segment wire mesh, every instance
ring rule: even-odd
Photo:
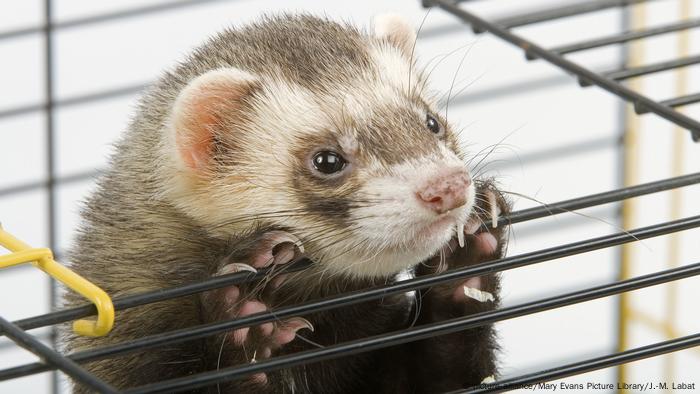
[[[0,318],[0,333],[38,354],[44,361],[0,370],[0,381],[57,369],[64,371],[77,381],[100,392],[118,392],[81,368],[77,363],[112,357],[180,341],[186,341],[278,319],[340,307],[468,277],[503,271],[647,238],[700,227],[700,215],[501,259],[466,268],[448,271],[443,274],[411,279],[392,284],[254,315],[160,334],[106,347],[69,354],[60,354],[43,345],[25,331],[41,327],[53,327],[57,324],[95,314],[94,306],[87,306],[58,311],[13,322]],[[546,49],[513,33],[510,29],[566,17],[634,4],[649,2],[654,0],[619,0],[587,1],[575,6],[560,7],[519,15],[490,22],[447,0],[432,0],[425,3],[437,6],[471,24],[475,32],[489,32],[523,49],[529,59],[543,59],[575,75],[583,86],[596,85],[633,103],[638,114],[652,112],[689,130],[696,141],[700,139],[700,123],[673,109],[700,101],[700,94],[691,94],[657,102],[618,83],[626,79],[700,63],[698,55],[672,61],[603,73],[594,72],[563,57],[568,54],[608,45],[624,43],[657,35],[699,27],[700,20],[692,20]],[[344,356],[465,329],[698,275],[700,267],[698,263],[500,309],[309,351],[287,355],[240,367],[234,367],[128,389],[126,393],[172,392],[188,390],[267,371]],[[56,184],[92,178],[100,173],[92,171],[61,178],[55,175],[54,111],[57,106],[75,105],[140,91],[146,84],[137,84],[60,100],[54,98],[54,73],[52,36],[56,30],[208,3],[213,1],[177,1],[56,23],[52,23],[51,0],[45,0],[45,25],[0,32],[0,41],[32,34],[43,34],[45,42],[45,102],[0,111],[0,119],[40,111],[46,112],[47,180],[0,189],[0,197],[42,187],[48,190],[49,224],[49,245],[56,249]],[[462,392],[493,392],[582,373],[699,345],[700,333],[521,376]],[[683,176],[591,195],[516,212],[499,219],[499,225],[513,224],[700,183],[700,172]],[[255,274],[230,274],[200,282],[116,299],[113,305],[120,310],[260,279],[268,273],[264,269]],[[305,269],[312,262],[304,259],[290,264],[286,269],[296,271]],[[52,309],[56,306],[52,295]],[[55,341],[53,330],[50,338]]]

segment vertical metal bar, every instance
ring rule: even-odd
[[[624,142],[626,131],[628,127],[627,102],[623,101],[618,103],[619,135],[620,140],[617,151],[617,188],[623,188],[625,183],[625,147]],[[620,333],[623,331],[621,318],[622,314],[622,304],[621,295],[616,298],[615,312],[615,340],[614,351],[617,350],[622,339]],[[630,31],[631,21],[629,6],[621,8],[621,31]],[[620,46],[620,64],[621,68],[626,66],[629,62],[629,43]],[[617,250],[617,254],[616,279],[623,276],[622,268],[623,250],[621,245]],[[617,223],[619,228],[623,228],[623,200],[618,205]],[[620,367],[615,367],[615,381],[620,383]]]
[[[632,185],[638,183],[639,173],[638,157],[639,159],[640,118],[636,115],[632,104],[626,104],[625,113],[627,126],[625,131],[623,144],[624,148],[623,179],[624,185]],[[621,293],[619,299],[618,332],[618,352],[623,352],[629,348],[629,325],[632,315],[629,293]],[[631,265],[634,258],[634,247],[628,244],[622,246],[620,265],[619,280],[629,279],[631,275]],[[622,205],[622,229],[629,229],[634,227],[636,216],[636,200],[627,198]],[[636,67],[643,64],[644,54],[643,40],[630,43],[628,67]],[[643,28],[645,24],[645,4],[631,6],[631,29],[635,30]],[[618,367],[618,382],[628,382],[626,365],[621,363]],[[630,89],[636,92],[642,92],[642,83],[640,78],[628,82]],[[618,389],[618,393],[626,393],[626,389]]]
[[[670,282],[665,286],[666,294],[665,306],[666,315],[664,320],[670,328],[666,333],[666,337],[671,337],[676,326],[678,311],[678,283]],[[682,130],[676,126],[672,133],[671,170],[672,174],[679,174],[684,171],[685,155],[685,139]],[[668,240],[668,250],[667,267],[672,268],[679,266],[681,241],[679,234],[670,234]],[[676,96],[682,96],[688,93],[687,89],[689,81],[689,76],[686,67],[676,70]],[[676,363],[676,357],[674,353],[669,353],[663,359],[663,364],[665,381],[674,382]],[[671,218],[681,217],[683,206],[683,193],[679,191],[670,192]],[[687,56],[690,50],[690,36],[687,30],[678,33],[677,50],[680,57]],[[681,21],[689,20],[691,12],[691,0],[681,0],[679,4],[679,14]],[[665,392],[671,392],[669,388]],[[679,107],[679,111],[684,110]]]
[[[44,0],[44,63],[45,67],[44,74],[46,109],[45,110],[45,135],[47,191],[47,226],[49,247],[53,250],[58,250],[56,227],[57,220],[56,199],[55,164],[54,101],[54,69],[52,0]],[[55,281],[49,277],[49,306],[52,311],[56,305],[56,295],[57,291]],[[51,393],[57,394],[59,390],[58,373],[54,371],[51,375]],[[57,342],[57,331],[56,326],[52,326],[50,336],[51,343],[55,350]]]

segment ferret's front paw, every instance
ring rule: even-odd
[[[456,236],[435,256],[417,267],[416,272],[417,276],[442,272],[448,269],[468,266],[502,257],[506,240],[506,226],[498,225],[500,216],[510,211],[509,205],[491,183],[482,182],[477,185],[476,204],[473,213],[464,229],[464,234]],[[450,299],[458,304],[471,305],[473,309],[480,309],[492,307],[498,300],[498,279],[493,274],[469,278],[460,282],[432,287],[432,296],[443,299]]]
[[[237,329],[223,335],[218,336],[219,348],[219,359],[217,359],[217,367],[254,363],[260,360],[269,358],[278,350],[295,339],[297,331],[304,329],[313,330],[313,325],[307,320],[301,317],[294,317],[288,319],[266,323],[256,326]],[[232,300],[235,306],[228,310],[229,318],[243,317],[268,311],[268,306],[261,301],[255,300],[238,302]],[[249,378],[251,383],[266,385],[269,377],[264,373],[258,373]]]
[[[270,277],[258,282],[252,282],[205,293],[202,298],[205,320],[215,321],[247,316],[268,311],[273,300],[274,292],[285,280],[284,265],[300,257],[304,250],[299,240],[291,234],[281,231],[271,231],[265,233],[253,242],[251,247],[246,250],[227,257],[221,264],[215,275],[220,275],[238,272],[255,272],[259,269],[273,266]],[[302,316],[265,323],[256,326],[237,329],[216,337],[208,342],[209,351],[218,354],[214,367],[219,367],[252,363],[271,357],[277,351],[295,339],[297,331],[304,329],[313,330],[313,325]],[[262,373],[251,376],[246,384],[265,385],[269,383],[267,374]]]
[[[287,277],[288,274],[283,273],[283,266],[288,263],[299,258],[304,252],[304,248],[300,240],[291,234],[283,231],[270,231],[263,234],[253,242],[252,246],[243,251],[239,251],[227,257],[220,263],[220,267],[216,274],[219,275],[243,271],[255,272],[259,269],[273,266],[273,271],[270,276],[262,284],[258,284],[256,291],[259,292],[264,287],[270,286],[273,289],[279,287]]]

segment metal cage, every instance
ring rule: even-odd
[[[408,279],[400,282],[253,315],[150,336],[111,346],[63,355],[42,343],[27,331],[94,315],[97,311],[93,305],[57,311],[12,322],[0,317],[0,333],[40,357],[42,361],[0,370],[0,381],[58,369],[79,382],[99,392],[119,392],[79,367],[82,363],[188,340],[288,317],[345,306],[464,278],[507,270],[699,227],[700,216],[691,216],[653,225],[487,262],[474,266],[448,271],[440,275]],[[700,56],[688,56],[661,63],[625,66],[619,69],[599,72],[568,59],[565,55],[609,45],[624,44],[662,34],[700,27],[700,20],[692,19],[653,28],[638,27],[621,33],[550,48],[546,48],[518,34],[516,28],[587,13],[649,2],[654,0],[605,0],[583,1],[578,4],[535,11],[494,20],[483,18],[451,0],[425,0],[424,5],[438,8],[471,26],[474,32],[491,34],[521,49],[529,60],[545,61],[571,74],[583,86],[595,85],[632,104],[637,114],[652,113],[687,130],[695,141],[700,141],[700,123],[678,110],[682,106],[700,102],[700,94],[696,92],[662,100],[651,99],[625,83],[628,79],[700,63]],[[202,387],[267,371],[359,353],[501,321],[699,275],[700,262],[632,278],[628,277],[623,267],[619,281],[486,312],[270,359],[247,365],[212,371],[189,377],[157,382],[123,391],[129,393],[173,392]],[[35,188],[47,188],[49,215],[48,230],[50,248],[56,249],[56,184],[70,180],[55,177],[54,109],[58,106],[77,104],[140,91],[142,84],[60,100],[54,99],[53,51],[53,35],[56,30],[164,11],[173,8],[195,6],[210,1],[177,1],[56,23],[53,22],[51,0],[45,0],[44,25],[0,33],[0,41],[35,34],[43,34],[46,68],[45,102],[1,111],[0,119],[40,110],[46,114],[45,130],[48,179],[0,190],[0,195],[7,195]],[[630,362],[700,345],[700,332],[629,350],[624,343],[625,307],[623,300],[620,323],[620,347],[618,352],[471,388],[463,392],[493,392],[516,388]],[[557,214],[611,203],[700,183],[700,173],[692,173],[650,183],[636,184],[633,179],[626,178],[627,185],[618,189],[519,211],[498,219],[501,225],[530,221]],[[262,278],[268,270],[262,270],[257,273],[235,273],[177,287],[114,299],[114,306],[117,311],[159,301],[193,294]],[[311,262],[303,259],[293,263],[288,269],[296,271],[305,269]],[[76,179],[87,179],[95,173],[77,174]],[[631,208],[623,206],[622,215]]]

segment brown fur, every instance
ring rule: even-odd
[[[372,278],[332,275],[323,267],[324,249],[342,240],[342,231],[353,225],[347,213],[363,202],[352,198],[372,171],[362,170],[330,188],[333,181],[318,180],[301,171],[310,137],[334,144],[336,134],[325,134],[330,128],[354,129],[359,148],[353,157],[358,168],[372,167],[378,172],[404,160],[438,153],[435,137],[423,128],[423,120],[407,107],[426,108],[423,76],[416,72],[411,89],[393,88],[403,104],[378,103],[367,108],[368,120],[333,112],[344,107],[345,92],[359,90],[366,84],[384,78],[373,62],[371,50],[392,45],[391,40],[372,38],[354,28],[304,15],[273,18],[238,30],[228,30],[207,42],[145,93],[130,128],[116,148],[109,171],[99,180],[97,189],[83,208],[83,221],[71,258],[74,269],[115,297],[170,287],[210,278],[225,262],[245,260],[263,232],[271,229],[284,230],[299,236],[311,257],[318,263],[302,274],[294,274],[280,290],[265,300],[274,308],[392,281],[393,277]],[[330,393],[380,392],[429,392],[476,383],[495,371],[493,333],[487,327],[412,344],[297,368],[283,373],[270,373],[270,385],[261,387],[244,380],[220,386],[222,392],[288,392],[288,375],[296,382],[297,392]],[[180,189],[171,182],[185,176],[168,166],[170,158],[164,156],[164,131],[168,126],[174,101],[190,81],[210,70],[232,66],[259,76],[264,82],[238,104],[234,115],[218,120],[223,129],[241,131],[215,135],[214,165],[205,178],[193,178]],[[132,387],[164,379],[185,376],[217,367],[221,335],[209,339],[171,345],[117,358],[87,363],[87,369],[119,388]],[[175,299],[118,312],[114,332],[103,338],[80,338],[65,330],[66,350],[75,351],[112,344],[220,319],[226,306],[210,302],[212,293]],[[317,330],[308,337],[323,346],[408,327],[417,311],[404,295],[308,317]],[[291,84],[309,92],[325,112],[320,114],[295,113],[297,118],[310,118],[305,131],[262,130],[259,108],[274,101],[274,92],[264,90],[272,80]],[[444,308],[444,293],[438,290],[421,292],[424,307],[417,321],[421,324],[480,310],[479,304]],[[449,261],[451,267],[479,262],[486,257],[458,251]],[[297,340],[277,352],[282,354],[310,348],[310,344]],[[458,155],[456,138],[444,121],[447,132],[443,139],[451,151]],[[225,347],[222,367],[245,361]],[[267,211],[301,209],[303,215],[266,216]],[[67,307],[82,304],[82,299],[70,293],[65,298]],[[498,279],[491,275],[486,283],[493,292],[498,290]],[[428,268],[418,268],[417,275],[430,274]],[[372,104],[376,92],[364,92]],[[217,393],[217,386],[201,391]],[[256,295],[252,287],[246,290],[251,297]],[[317,234],[328,234],[322,242]]]

